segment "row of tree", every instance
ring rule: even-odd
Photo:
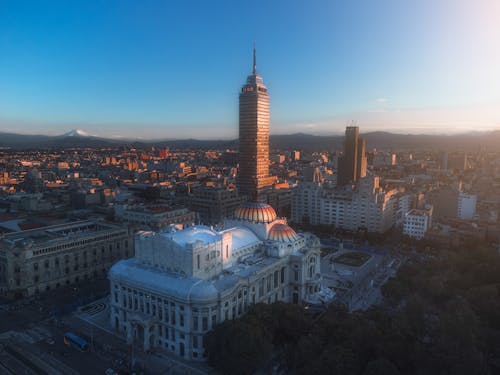
[[[500,257],[493,249],[479,248],[466,248],[458,250],[428,250],[413,261],[401,267],[396,278],[389,281],[383,288],[384,304],[367,310],[350,313],[341,305],[333,304],[321,316],[307,315],[302,307],[283,303],[255,305],[242,319],[224,322],[207,336],[206,347],[210,364],[224,374],[250,374],[257,373],[373,375],[378,374],[500,374]]]

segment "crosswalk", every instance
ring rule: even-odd
[[[32,344],[40,342],[46,340],[53,335],[46,329],[42,327],[34,327],[20,331],[9,331],[9,336],[17,338],[25,342]]]

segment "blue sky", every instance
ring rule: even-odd
[[[0,2],[0,131],[59,134],[74,128],[81,128],[92,134],[107,136],[229,138],[237,136],[238,93],[251,69],[253,39],[257,41],[257,65],[271,94],[271,133],[296,133],[331,134],[341,132],[348,122],[355,119],[362,131],[385,130],[401,132],[451,132],[500,128],[500,2],[493,0],[476,0],[228,1],[5,1]]]

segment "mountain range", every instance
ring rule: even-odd
[[[107,138],[95,136],[79,129],[75,129],[61,135],[54,136],[42,135],[27,135],[14,133],[0,132],[0,147],[18,149],[74,148],[89,147],[115,147],[127,145],[137,147],[168,147],[174,149],[236,148],[239,140],[214,140],[180,139],[146,140],[141,139]],[[477,132],[449,135],[401,134],[378,131],[361,134],[366,140],[367,150],[375,149],[389,149],[394,150],[411,149],[415,150],[422,149],[453,149],[476,150],[481,146],[491,151],[500,149],[500,131]],[[270,135],[270,144],[272,149],[295,149],[309,151],[328,151],[341,149],[344,135],[321,136],[299,133],[286,135]]]

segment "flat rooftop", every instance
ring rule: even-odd
[[[105,223],[85,220],[87,221],[70,222],[62,224],[49,226],[5,234],[0,237],[0,245],[11,245],[19,241],[30,241],[36,244],[40,244],[57,240],[66,239],[84,236],[90,234],[120,228],[113,225]]]

